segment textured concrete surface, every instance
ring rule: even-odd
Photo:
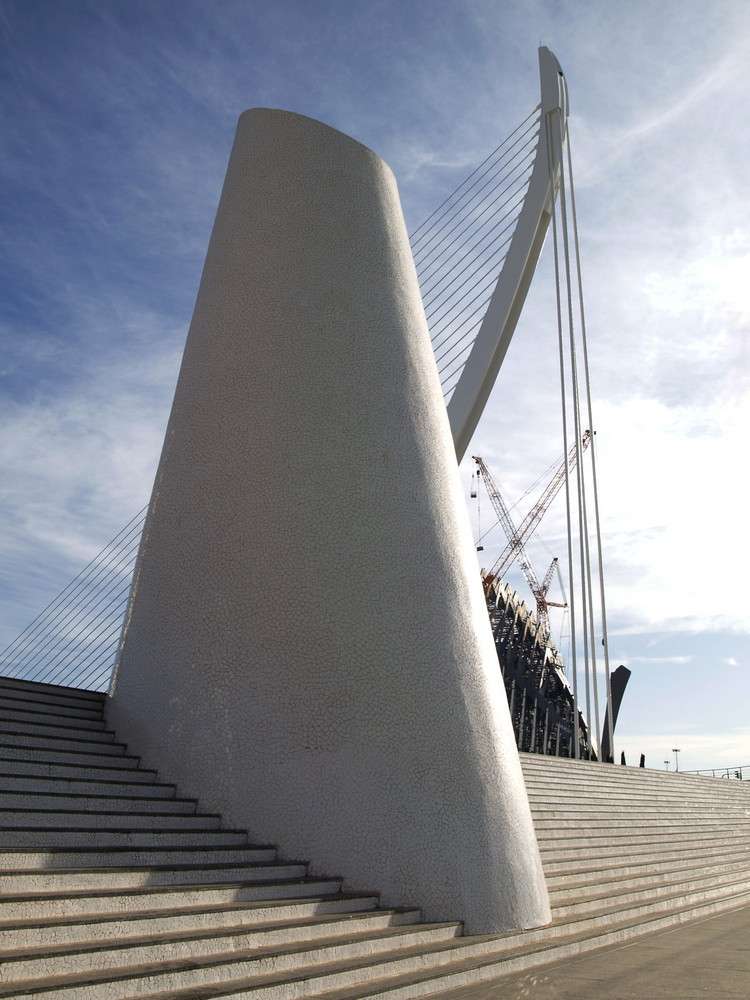
[[[154,766],[227,821],[297,857],[310,858],[313,873],[343,874],[349,887],[380,890],[385,904],[420,904],[429,920],[464,919],[469,933],[541,925],[549,919],[546,889],[483,598],[446,414],[394,178],[374,152],[313,120],[280,111],[257,110],[242,115],[213,232],[140,552],[124,643],[113,687],[108,721]]]
[[[623,945],[614,946],[523,973],[506,976],[489,983],[477,984],[437,994],[435,1000],[605,1000],[744,1000],[750,996],[750,906],[642,937]]]

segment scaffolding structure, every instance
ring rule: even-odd
[[[553,756],[586,758],[591,756],[588,727],[581,713],[576,710],[573,694],[564,672],[562,658],[552,643],[549,631],[509,586],[495,578],[486,585],[485,591],[496,650],[508,700],[511,718],[519,751]]]

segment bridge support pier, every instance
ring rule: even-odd
[[[462,919],[471,933],[535,926],[550,920],[545,885],[462,498],[452,442],[394,179],[382,160],[359,143],[310,119],[280,111],[254,110],[241,117],[206,261],[135,574],[129,610],[110,700],[109,719],[163,774],[260,841],[278,843],[285,856],[311,858],[313,873],[344,874],[350,887],[380,890],[383,903],[422,905],[427,919]]]

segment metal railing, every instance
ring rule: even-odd
[[[705,769],[680,771],[680,773],[714,777],[716,778],[729,779],[750,780],[750,765],[739,765],[734,767],[722,768],[711,768]]]
[[[114,665],[123,618],[126,610],[132,575],[146,512],[145,507],[129,522],[0,655],[0,676],[100,691],[107,689]]]

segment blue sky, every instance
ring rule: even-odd
[[[90,0],[0,0],[3,220],[0,312],[2,433],[0,644],[12,638],[147,501],[237,117],[248,106],[282,107],[318,118],[366,143],[388,162],[398,179],[408,228],[413,229],[538,102],[537,46],[549,45],[565,70],[571,97],[571,130],[592,367],[613,666],[624,661],[634,672],[621,714],[619,747],[657,767],[679,745],[684,769],[750,763],[750,613],[747,606],[746,433],[749,424],[750,190],[748,185],[750,8],[744,0],[632,0],[628,3],[471,0]],[[511,494],[518,497],[561,453],[553,287],[548,246],[497,386],[469,453],[480,454]],[[562,549],[562,512],[554,507],[545,520],[533,559],[540,573]],[[503,542],[499,530],[485,540],[487,563]]]

